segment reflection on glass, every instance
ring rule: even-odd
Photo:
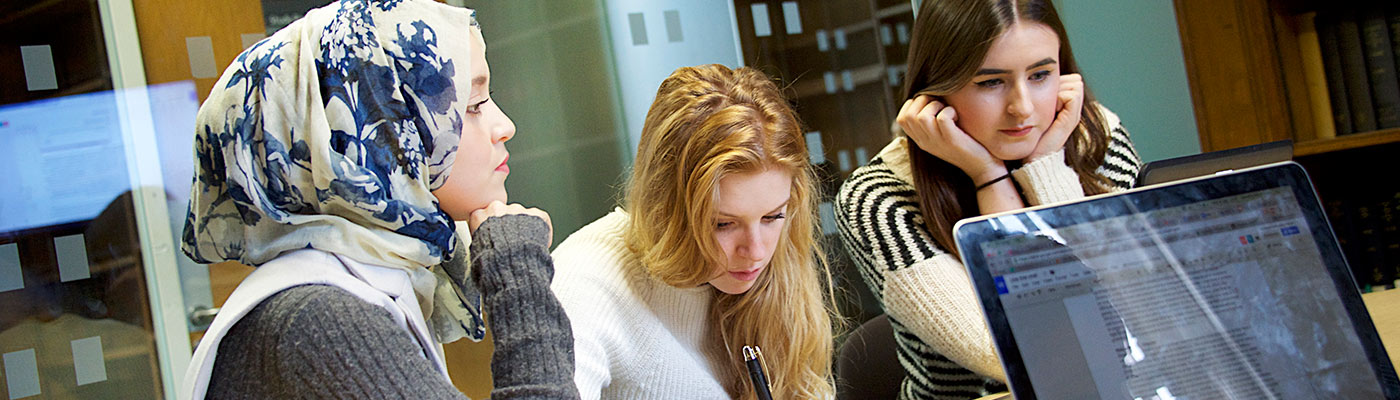
[[[161,395],[149,300],[135,221],[116,93],[107,91],[0,106],[0,168],[8,172],[0,175],[0,306],[0,351],[4,356],[4,393],[10,398],[154,398]]]

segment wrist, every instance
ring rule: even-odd
[[[1010,181],[1007,179],[1011,177],[1011,173],[1006,173],[996,177],[986,181],[986,182],[976,184],[975,190],[980,192],[982,190],[1004,181]]]
[[[996,161],[983,167],[975,172],[968,171],[968,175],[975,186],[980,188],[987,184],[996,180],[1002,179],[1010,173],[1003,162]]]

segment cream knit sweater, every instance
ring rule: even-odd
[[[571,321],[575,340],[576,368],[575,381],[583,399],[721,399],[729,397],[715,375],[715,365],[701,348],[707,329],[706,316],[714,289],[709,284],[696,288],[675,288],[650,277],[624,244],[623,233],[630,215],[618,209],[573,233],[553,251],[556,272],[552,287]]]

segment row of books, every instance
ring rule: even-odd
[[[1370,288],[1378,289],[1382,288],[1393,289],[1400,285],[1400,241],[1400,190],[1389,197],[1327,201],[1328,216],[1358,285],[1363,290]]]
[[[1400,8],[1400,4],[1371,5],[1363,2],[1358,6],[1325,10],[1303,16],[1299,36],[1300,50],[1317,124],[1319,138],[1400,127],[1400,68]],[[1331,120],[1330,128],[1325,120],[1329,115]]]

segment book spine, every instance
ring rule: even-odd
[[[1396,73],[1400,75],[1400,4],[1392,4],[1386,7],[1385,13],[1390,37],[1390,41],[1392,48],[1393,62],[1396,67]]]
[[[1374,117],[1374,108],[1366,63],[1366,59],[1357,17],[1352,10],[1345,10],[1339,14],[1337,25],[1337,36],[1339,52],[1341,56],[1343,81],[1346,86],[1354,133],[1372,131],[1377,129]]]
[[[1358,244],[1359,240],[1353,221],[1354,216],[1352,202],[1341,200],[1330,200],[1325,202],[1326,212],[1339,246],[1349,266],[1358,289],[1365,291],[1369,291],[1372,281],[1372,271],[1365,267],[1366,263],[1362,257],[1362,249]]]
[[[1391,278],[1387,281],[1394,287],[1400,287],[1400,192],[1397,196],[1382,202],[1380,222],[1381,230],[1380,235],[1381,257],[1386,274]]]
[[[1319,13],[1316,20],[1316,26],[1321,53],[1331,109],[1336,135],[1344,135],[1354,132],[1349,105],[1349,97],[1343,77],[1341,58],[1337,35],[1338,24],[1335,15],[1330,13]]]
[[[1314,127],[1314,139],[1328,139],[1336,137],[1336,123],[1333,119],[1333,113],[1323,58],[1316,23],[1316,12],[1303,13],[1299,18],[1298,46],[1305,80],[1305,86],[1308,92],[1309,106],[1312,112]]]
[[[1378,129],[1400,127],[1400,84],[1397,80],[1395,62],[1386,15],[1383,9],[1376,7],[1366,11],[1360,25],[1368,79],[1371,85],[1375,121]]]

